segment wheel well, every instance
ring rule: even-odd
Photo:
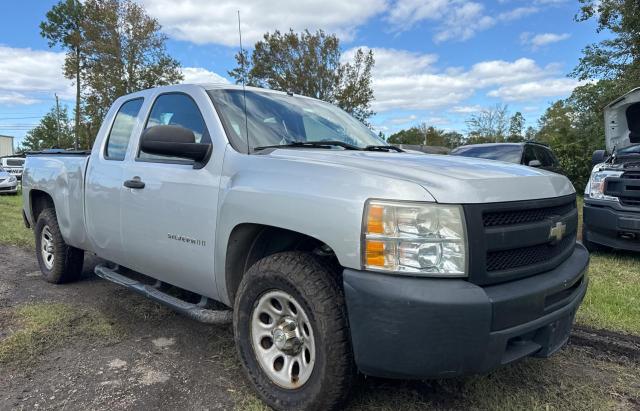
[[[36,223],[40,213],[46,208],[50,207],[55,208],[53,200],[50,195],[43,191],[39,190],[30,190],[30,198],[31,210],[34,224]]]
[[[264,257],[284,251],[309,251],[330,259],[332,263],[338,265],[338,261],[332,249],[322,241],[301,233],[277,227],[257,224],[240,224],[234,228],[230,235],[227,247],[225,273],[226,282],[229,299],[233,302],[240,283],[244,275],[253,264]]]

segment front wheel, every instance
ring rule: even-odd
[[[248,379],[263,401],[277,410],[321,410],[338,409],[349,392],[354,374],[354,367],[343,293],[332,269],[322,263],[314,255],[298,252],[286,252],[264,258],[251,267],[241,282],[236,298],[234,312],[234,333],[239,356]]]

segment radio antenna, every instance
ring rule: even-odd
[[[249,134],[248,123],[247,109],[246,98],[246,90],[245,85],[246,79],[245,56],[242,44],[242,42],[240,12],[241,11],[237,10],[238,24],[239,39],[240,53],[240,59],[242,74],[242,83],[243,99],[245,122],[246,137],[247,147],[247,154],[250,154]]]

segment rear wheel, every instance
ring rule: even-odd
[[[81,276],[84,257],[84,251],[70,246],[65,243],[60,231],[55,211],[53,208],[46,208],[39,215],[34,229],[36,246],[36,253],[39,266],[42,273],[46,281],[58,284],[77,280]]]
[[[311,254],[296,252],[286,252],[264,258],[251,267],[241,282],[236,298],[234,310],[234,331],[237,349],[247,377],[263,401],[277,410],[323,410],[338,409],[349,392],[354,374],[354,367],[343,294],[334,272]]]

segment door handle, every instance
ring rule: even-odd
[[[135,189],[143,189],[145,186],[145,182],[141,181],[140,177],[137,176],[132,179],[128,180],[125,181],[123,185],[128,188]]]

